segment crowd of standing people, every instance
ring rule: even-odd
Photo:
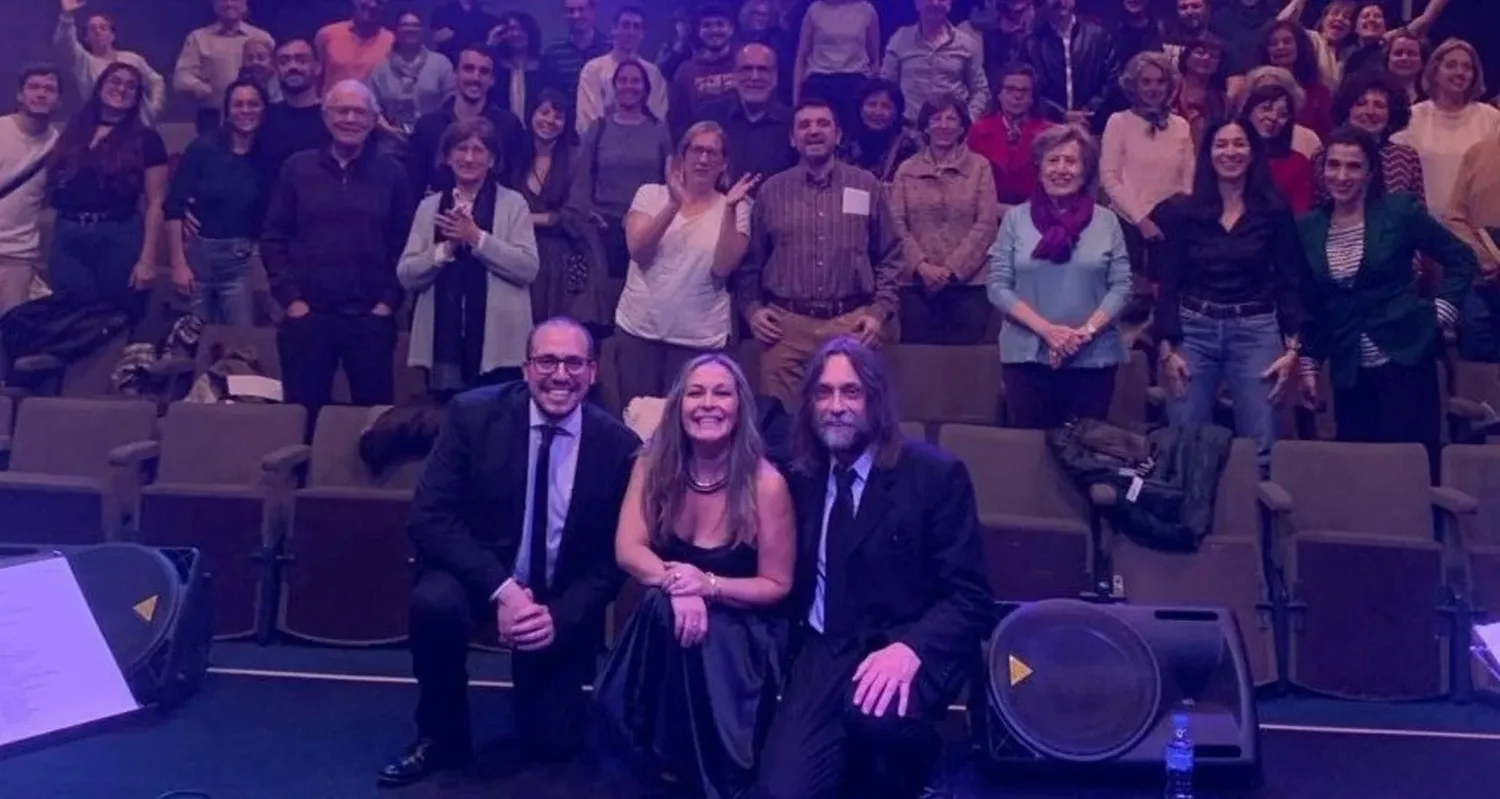
[[[978,639],[984,596],[967,474],[942,452],[899,440],[879,349],[883,344],[999,345],[1008,425],[1039,430],[1109,413],[1117,371],[1133,347],[1149,347],[1172,425],[1207,424],[1227,395],[1238,435],[1254,439],[1266,464],[1289,401],[1315,407],[1326,375],[1342,440],[1439,443],[1441,349],[1495,318],[1500,246],[1500,110],[1490,103],[1476,48],[1457,38],[1429,47],[1424,36],[1448,3],[1438,0],[1401,26],[1380,3],[1333,0],[1307,25],[1303,0],[1181,0],[1163,17],[1145,0],[1125,0],[1107,21],[1080,16],[1074,0],[986,0],[957,20],[949,0],[915,0],[916,22],[888,32],[870,0],[705,2],[678,17],[674,37],[648,58],[646,8],[625,4],[601,27],[594,0],[561,0],[567,35],[549,44],[531,14],[451,0],[430,15],[353,0],[350,18],[280,41],[249,23],[246,0],[213,0],[215,22],[189,34],[168,80],[137,54],[117,48],[111,16],[60,0],[56,65],[29,65],[19,77],[16,113],[0,119],[0,313],[28,300],[40,275],[55,295],[140,311],[150,285],[166,278],[208,323],[276,323],[285,400],[318,409],[342,369],[356,405],[391,404],[397,334],[410,324],[409,360],[451,410],[417,495],[412,526],[422,576],[414,589],[412,643],[421,698],[418,741],[381,773],[383,783],[406,784],[465,759],[470,749],[462,651],[482,611],[517,650],[518,714],[540,758],[570,754],[578,742],[577,685],[591,680],[598,624],[624,573],[653,589],[601,679],[601,703],[667,775],[714,797],[737,796],[758,779],[766,797],[818,796],[839,779],[846,740],[898,753],[877,784],[904,797],[920,789],[934,752],[923,720],[947,706],[964,648]],[[583,399],[597,376],[596,340],[613,337],[621,401],[665,396],[668,414],[638,459],[634,436]],[[799,415],[794,478],[767,464],[749,380],[725,353],[746,338],[758,342],[757,392]],[[169,90],[192,99],[199,136],[173,164],[157,129]],[[776,666],[783,630],[767,614],[791,597],[811,642],[786,676]],[[666,734],[658,721],[701,704],[721,725]],[[891,512],[879,546],[851,544],[880,509]],[[55,119],[65,78],[85,100],[70,120]],[[702,678],[709,661],[738,663],[753,679]],[[846,566],[856,558],[876,589],[849,584]],[[661,652],[701,652],[658,674]],[[46,253],[39,233],[44,208],[57,216]],[[665,685],[657,699],[641,699],[642,680]]]

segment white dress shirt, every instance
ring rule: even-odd
[[[819,633],[824,633],[825,605],[827,586],[827,543],[829,522],[838,491],[837,480],[834,470],[830,468],[826,483],[825,498],[818,549],[814,599],[807,618],[810,626]],[[851,488],[853,504],[852,512],[856,515],[873,465],[873,457],[867,450],[851,465],[855,475]]]
[[[581,427],[582,406],[555,424],[559,429],[554,438],[549,461],[546,553],[548,561],[545,565],[548,583],[555,574],[558,554],[575,482]],[[529,405],[529,436],[525,503],[522,531],[513,572],[515,581],[523,585],[531,584],[530,544],[533,514],[537,511],[532,506],[535,486],[536,466],[542,438],[541,428],[549,423],[533,400]]]

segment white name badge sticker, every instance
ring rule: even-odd
[[[842,209],[843,213],[869,217],[871,208],[871,196],[869,192],[862,190],[850,188],[843,189]]]

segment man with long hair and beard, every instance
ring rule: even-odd
[[[795,654],[781,703],[762,753],[759,781],[762,799],[831,797],[846,780],[857,783],[849,796],[909,799],[923,792],[941,750],[936,724],[959,689],[992,619],[972,483],[966,467],[951,455],[924,443],[902,439],[886,367],[873,349],[843,335],[824,344],[807,365],[793,434],[795,459],[790,484],[800,530],[791,608],[796,615]]]

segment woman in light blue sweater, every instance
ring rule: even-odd
[[[1033,149],[1041,178],[1031,200],[1008,211],[989,255],[988,297],[1007,317],[999,339],[1008,421],[1013,428],[1050,429],[1077,418],[1105,419],[1111,406],[1116,368],[1127,356],[1114,322],[1131,290],[1130,263],[1120,222],[1113,212],[1095,202],[1099,157],[1096,142],[1082,127],[1054,127],[1038,136]]]
[[[495,129],[486,119],[479,118],[453,123],[440,139],[441,162],[454,173],[454,189],[427,196],[419,205],[396,273],[404,288],[417,293],[408,364],[427,369],[429,391],[442,396],[478,385],[519,379],[532,319],[530,284],[538,274],[539,258],[529,205],[519,194],[498,184],[493,173],[500,150]]]

